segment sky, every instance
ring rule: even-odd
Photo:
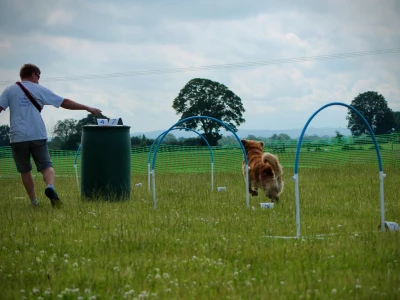
[[[172,107],[172,103],[186,83],[195,78],[206,78],[223,84],[241,98],[245,111],[243,116],[246,121],[238,129],[301,129],[314,112],[324,105],[333,102],[349,104],[358,94],[369,91],[376,91],[384,96],[392,111],[400,111],[400,1],[396,0],[316,0],[290,1],[246,0],[206,0],[198,1],[176,0],[117,0],[111,1],[95,0],[34,0],[1,0],[0,5],[0,94],[7,85],[19,80],[19,69],[25,63],[35,63],[41,70],[40,83],[60,96],[101,109],[106,117],[120,117],[133,133],[168,129],[180,119]],[[347,128],[347,109],[342,106],[331,106],[318,113],[309,125],[316,128]],[[72,111],[48,106],[41,112],[49,132],[58,121],[70,118],[79,120],[87,116],[87,111]],[[278,60],[324,56],[397,48],[398,52],[381,55],[356,55],[352,57],[332,59],[310,59],[304,62],[278,63]],[[9,111],[0,113],[0,125],[9,124]],[[245,67],[244,63],[272,61],[272,64],[258,63]],[[227,64],[238,64],[228,69]],[[222,66],[218,68],[209,68],[213,65]]]

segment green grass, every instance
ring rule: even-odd
[[[215,173],[215,186],[227,186],[224,192],[211,192],[211,174],[156,174],[157,198],[157,211],[153,210],[152,193],[147,191],[147,175],[133,175],[130,201],[105,202],[100,199],[85,202],[80,198],[74,177],[62,177],[57,179],[57,189],[65,204],[61,210],[53,209],[43,195],[44,185],[36,176],[37,189],[41,207],[32,208],[18,179],[2,179],[0,193],[0,290],[2,299],[55,299],[59,298],[68,299],[112,299],[140,299],[147,295],[151,299],[391,299],[400,298],[400,232],[378,232],[377,228],[380,223],[378,171],[376,167],[351,165],[338,168],[300,169],[301,239],[272,238],[267,236],[296,236],[294,195],[293,168],[284,168],[285,189],[280,202],[272,209],[260,209],[259,202],[269,202],[264,196],[250,198],[250,208],[246,208],[244,181],[240,173]],[[400,223],[400,191],[399,187],[400,168],[388,167],[385,171],[385,204],[386,220]],[[328,234],[322,240],[314,237],[318,234]],[[143,182],[143,187],[134,187],[137,182]]]

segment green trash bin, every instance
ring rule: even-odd
[[[102,198],[109,201],[125,199],[129,199],[131,187],[131,156],[130,133],[130,126],[107,126],[87,125],[83,127],[81,146],[81,196],[88,198]]]

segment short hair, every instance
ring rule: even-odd
[[[41,71],[40,70],[36,65],[32,64],[25,64],[21,67],[20,71],[20,75],[19,73],[21,79],[24,78],[30,77],[33,74],[31,73],[36,73],[40,75]]]

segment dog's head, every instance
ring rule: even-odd
[[[258,141],[242,139],[241,141],[246,151],[246,153],[248,153],[252,150],[259,150],[262,152],[264,148],[265,145],[264,142],[260,141]]]
[[[282,167],[279,162],[278,157],[270,153],[263,153],[263,162],[265,163],[260,166],[259,176],[259,180],[261,184],[263,190],[266,196],[274,202],[279,202],[279,197],[283,190],[284,183],[282,179],[283,172]]]
[[[274,202],[278,202],[279,201],[279,197],[282,192],[283,188],[283,185],[282,176],[278,175],[275,175],[270,165],[264,165],[260,168],[259,177],[259,181],[263,190],[264,194]]]

